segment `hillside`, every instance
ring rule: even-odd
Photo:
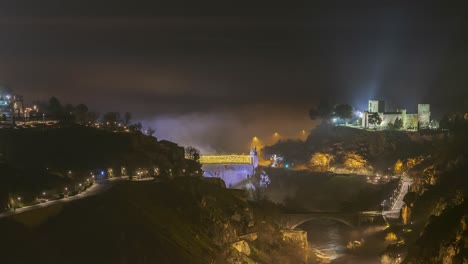
[[[59,128],[14,129],[0,129],[0,152],[9,163],[21,168],[30,167],[42,168],[47,167],[69,170],[78,169],[91,169],[125,165],[134,166],[147,166],[157,162],[163,165],[183,160],[183,148],[180,153],[175,153],[178,149],[169,149],[154,138],[138,133],[119,133],[88,127],[75,126]]]
[[[260,209],[267,207],[250,205],[244,199],[242,193],[226,189],[218,184],[202,178],[178,178],[173,180],[160,182],[122,182],[103,194],[58,206],[54,206],[18,215],[12,218],[0,220],[0,232],[2,236],[0,246],[6,254],[2,254],[2,262],[7,263],[214,263],[227,263],[243,263],[251,260],[231,247],[231,243],[239,240],[240,235],[256,231],[259,237],[249,242],[252,253],[249,257],[265,263],[271,263],[271,258],[284,259],[283,263],[296,263],[294,247],[290,247],[282,241],[277,230],[267,220],[275,211]]]
[[[357,161],[366,163],[363,169],[368,168],[387,173],[388,167],[392,167],[398,159],[404,159],[421,155],[430,151],[435,143],[443,138],[442,134],[435,132],[425,132],[383,131],[371,131],[346,127],[333,126],[327,125],[322,125],[312,130],[306,141],[281,141],[271,146],[267,146],[261,150],[267,159],[271,154],[277,154],[284,157],[286,162],[293,164],[300,165],[313,166],[310,159],[317,153],[328,156],[328,160],[325,167],[320,169],[328,170],[330,167],[339,168],[346,168],[348,163],[352,164],[355,159],[348,160],[350,155],[357,157]]]
[[[23,202],[33,203],[36,196],[44,191],[50,194],[62,192],[64,188],[83,181],[93,173],[100,177],[107,177],[112,171],[113,176],[120,176],[123,167],[127,175],[136,175],[137,169],[147,171],[149,175],[157,174],[161,177],[170,176],[178,176],[184,174],[196,174],[201,171],[200,164],[191,160],[186,160],[184,156],[184,148],[168,141],[157,141],[157,139],[138,132],[127,133],[123,132],[116,133],[111,131],[81,126],[67,127],[14,129],[0,129],[0,211],[6,208],[8,196],[21,196]]]

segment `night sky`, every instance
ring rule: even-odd
[[[368,99],[385,99],[389,108],[403,107],[416,112],[416,103],[430,103],[435,117],[449,110],[465,111],[468,104],[468,22],[467,9],[450,1],[401,4],[409,1],[266,1],[262,4],[255,4],[250,1],[62,1],[2,1],[0,5],[0,83],[7,84],[27,100],[42,99],[55,95],[64,102],[77,103],[85,102],[96,111],[132,111],[136,118],[156,128],[157,137],[168,138],[187,144],[191,136],[197,146],[221,151],[239,151],[244,148],[240,143],[254,134],[263,135],[277,131],[291,136],[301,129],[310,129],[311,122],[307,120],[307,109],[315,102],[326,99],[337,103],[346,102],[364,110]],[[223,141],[224,136],[234,130],[243,136],[235,143]],[[185,132],[183,137],[175,133]]]

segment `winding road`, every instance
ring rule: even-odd
[[[408,191],[412,183],[411,179],[407,177],[403,177],[402,180],[402,186],[396,201],[390,209],[390,210],[385,211],[382,213],[385,217],[394,219],[399,218],[401,209],[404,204],[403,198],[404,198]]]
[[[0,213],[0,219],[3,218],[33,210],[46,207],[57,204],[66,203],[99,194],[107,190],[111,187],[112,183],[123,180],[129,177],[123,177],[121,178],[112,178],[97,182],[90,187],[84,191],[74,196],[66,197],[61,199],[49,201],[37,204],[16,209],[16,211],[8,211]]]

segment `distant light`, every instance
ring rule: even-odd
[[[285,168],[289,168],[289,164],[285,164]]]
[[[18,197],[18,200],[21,200],[21,197]]]
[[[336,123],[337,119],[335,118],[332,119],[333,123]]]
[[[103,171],[101,171],[101,176],[104,176],[105,172]]]
[[[46,193],[44,192],[41,194],[46,195]]]

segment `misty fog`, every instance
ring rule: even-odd
[[[203,154],[226,153],[248,153],[250,147],[254,146],[261,147],[287,138],[300,139],[305,139],[313,125],[307,114],[307,109],[286,110],[270,106],[244,106],[246,107],[226,110],[214,111],[210,113],[200,112],[195,113],[161,114],[142,120],[143,127],[151,127],[156,130],[155,136],[160,140],[164,139],[172,141],[184,146],[193,146],[199,149]],[[253,143],[253,137],[258,137],[257,143]]]

